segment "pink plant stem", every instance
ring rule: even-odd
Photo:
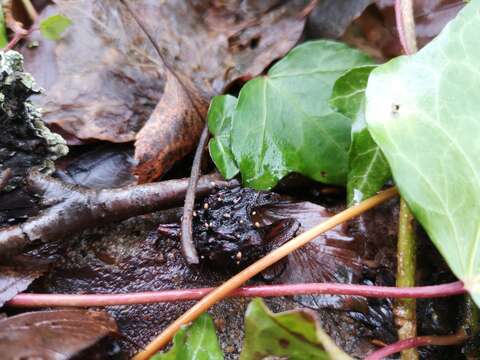
[[[403,350],[414,348],[422,346],[435,345],[442,346],[455,345],[463,343],[467,338],[466,334],[461,333],[459,334],[444,336],[423,336],[411,338],[394,343],[386,346],[376,351],[365,358],[365,360],[379,360],[384,359],[388,356],[399,352]]]
[[[395,0],[395,10],[396,24],[398,32],[401,45],[407,55],[414,54],[417,50],[415,27],[414,20],[413,11],[412,0]]]
[[[249,286],[240,288],[231,293],[228,297],[266,297],[289,296],[311,294],[342,295],[347,295],[380,298],[429,298],[444,297],[462,294],[466,292],[462,282],[458,281],[451,283],[431,286],[411,287],[400,288],[392,287],[347,284],[327,283],[319,283]],[[39,307],[86,307],[118,305],[148,304],[153,303],[187,301],[201,299],[214,288],[198,288],[195,289],[155,291],[134,293],[114,294],[42,294],[28,293],[18,294],[5,305],[12,307],[32,308]]]

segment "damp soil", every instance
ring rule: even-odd
[[[177,224],[181,213],[181,208],[132,218],[115,224],[89,230],[56,243],[46,245],[32,254],[50,260],[52,269],[43,277],[34,282],[29,291],[55,293],[118,293],[217,286],[233,273],[227,263],[224,268],[206,263],[194,268],[187,266],[181,254],[179,241],[173,232],[170,236],[158,230],[159,224]],[[377,342],[391,343],[397,339],[393,322],[391,300],[368,299],[345,297],[312,296],[307,297],[283,297],[266,299],[267,305],[275,312],[307,306],[317,311],[321,325],[340,347],[356,358],[361,358],[374,349]],[[362,284],[394,285],[397,202],[390,201],[349,224],[316,239],[318,252],[328,243],[327,250],[339,242],[339,233],[357,263],[352,267],[350,257],[338,271],[343,273],[344,282],[352,279]],[[112,306],[105,308],[118,323],[121,346],[126,355],[131,355],[147,344],[157,334],[191,306],[193,302],[124,306]],[[250,299],[236,298],[224,300],[209,311],[215,321],[221,344],[227,359],[237,359],[242,345],[244,314]],[[461,297],[438,300],[423,300],[419,302],[418,318],[420,334],[444,334],[453,333],[461,320],[450,315],[460,313]],[[452,276],[424,235],[420,244],[419,284],[440,283],[452,280]],[[312,263],[313,252],[305,252],[294,261],[291,255],[283,265],[285,269],[268,280],[273,283],[289,282],[297,266],[312,267],[310,273],[335,274],[335,261],[325,261],[326,271],[318,261]],[[277,209],[278,218],[296,218],[300,223],[299,232],[310,226],[305,219],[305,203],[291,198],[278,200],[279,195],[267,194],[270,214]],[[423,359],[460,359],[461,348],[425,348],[420,351]],[[309,202],[307,208],[323,209],[322,216],[328,216],[343,209],[343,203],[332,198],[322,204],[328,204],[328,208]],[[244,207],[240,216],[251,222],[243,225],[254,231],[259,218],[252,218],[252,208]],[[205,203],[212,205],[212,198],[198,199],[197,212],[205,210]],[[299,203],[304,215],[294,215],[284,209],[298,209]],[[248,284],[266,283],[265,277],[259,276]],[[231,204],[215,211],[232,212]],[[283,204],[282,211],[278,210],[279,203]],[[347,270],[351,276],[344,276]]]

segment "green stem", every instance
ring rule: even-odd
[[[408,287],[415,286],[416,248],[414,218],[405,201],[401,198],[400,203],[399,227],[397,251],[397,287]],[[400,40],[406,54],[410,55],[417,52],[416,35],[412,0],[395,0],[395,6],[396,22]],[[404,340],[416,337],[416,303],[415,299],[399,299],[394,306],[395,321],[398,327],[398,336],[400,340]],[[419,360],[419,354],[415,347],[407,350],[403,350],[401,354],[401,360]]]
[[[405,201],[401,198],[400,203],[399,225],[397,251],[397,270],[396,287],[411,287],[415,286],[416,260],[416,246],[414,218]],[[416,303],[415,299],[398,299],[394,306],[395,321],[398,328],[398,334],[399,340],[403,340],[416,337]],[[403,350],[401,356],[401,360],[415,360],[419,359],[417,349],[413,348],[407,350]]]

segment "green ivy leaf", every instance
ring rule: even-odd
[[[40,31],[43,37],[47,39],[56,41],[60,39],[63,33],[66,29],[72,25],[72,21],[67,17],[61,14],[57,14],[48,17],[40,22]]]
[[[239,168],[245,185],[258,189],[269,189],[288,173],[295,172],[305,175],[315,180],[331,184],[345,184],[348,167],[348,150],[350,146],[351,120],[332,110],[328,103],[334,82],[344,72],[350,68],[372,63],[368,56],[343,44],[325,40],[320,40],[302,44],[294,49],[270,69],[267,75],[251,80],[242,88],[234,114],[231,141],[232,152]]]
[[[269,310],[261,299],[255,299],[249,305],[246,312],[245,325],[245,337],[242,351],[239,360],[259,360],[271,356],[286,358],[290,360],[325,360],[329,359],[342,360],[351,360],[351,358],[338,348],[319,326],[315,312],[307,309],[290,311],[274,314]]]
[[[223,360],[224,357],[219,345],[213,322],[210,316],[207,313],[203,314],[189,326],[182,327],[176,334],[173,340],[173,347],[167,352],[163,353],[159,353],[152,357],[152,360]]]
[[[478,138],[480,131],[480,50],[478,38],[480,31],[480,1],[476,0],[466,5],[455,19],[447,25],[438,37],[413,56],[397,58],[375,69],[371,74],[366,92],[366,119],[373,138],[382,149],[391,167],[394,179],[412,211],[423,226],[455,274],[462,280],[478,305],[480,305],[480,142]]]
[[[4,15],[3,8],[4,7],[0,6],[0,48],[3,49],[8,43],[8,39],[7,32]]]
[[[231,139],[232,117],[237,101],[235,97],[229,95],[215,96],[211,101],[207,117],[208,127],[213,136],[209,143],[209,151],[212,159],[218,169],[225,179],[232,179],[239,171],[232,154],[231,149]]]
[[[336,110],[354,121],[351,133],[351,146],[349,150],[349,167],[347,179],[347,201],[349,207],[376,194],[390,177],[390,169],[385,157],[380,149],[373,140],[367,128],[365,120],[365,90],[371,71],[376,68],[376,65],[369,65],[351,69],[344,74],[335,82],[330,103]]]

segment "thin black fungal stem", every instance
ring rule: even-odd
[[[203,154],[209,135],[207,123],[205,124],[195,154],[192,166],[189,182],[184,204],[183,215],[181,225],[181,246],[182,252],[188,264],[198,264],[199,260],[197,252],[193,241],[192,230],[193,209],[194,207],[197,183],[201,172],[201,166]]]

